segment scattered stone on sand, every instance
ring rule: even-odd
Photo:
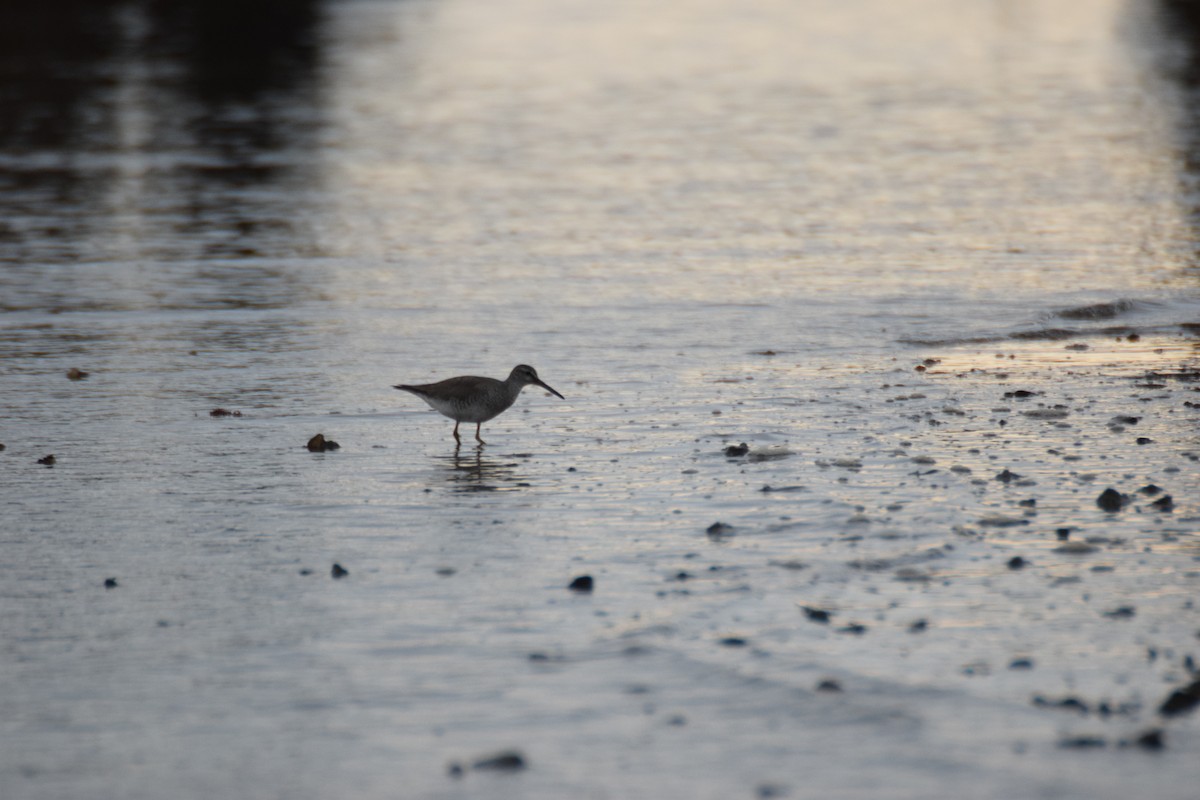
[[[1095,545],[1086,542],[1074,541],[1067,541],[1058,547],[1054,548],[1053,552],[1072,555],[1082,555],[1096,552],[1099,548]]]
[[[867,626],[860,623],[855,623],[853,622],[840,628],[835,629],[837,633],[842,633],[854,635],[863,635],[868,630]]]
[[[1136,613],[1135,607],[1131,606],[1122,606],[1109,611],[1103,612],[1103,616],[1112,619],[1130,619],[1134,617]]]
[[[1011,570],[1019,570],[1029,565],[1029,562],[1021,556],[1013,556],[1007,563],[1008,568]]]
[[[1157,511],[1164,512],[1170,512],[1174,510],[1174,505],[1172,495],[1164,495],[1164,496],[1150,503],[1150,507]]]
[[[1064,528],[1057,528],[1055,532],[1056,536],[1059,541],[1066,541],[1069,539],[1071,532],[1070,528],[1062,527]]]
[[[0,443],[0,451],[2,451],[6,449],[6,445],[5,445],[2,443]]]
[[[1008,483],[1021,478],[1021,475],[1012,472],[1006,468],[995,476],[995,480],[1005,483]]]
[[[313,574],[314,570],[310,568],[301,568],[298,573],[302,576],[308,576]]]
[[[435,574],[441,577],[449,577],[455,575],[457,571],[457,569],[453,567],[440,567],[435,570]]]
[[[1127,498],[1115,489],[1108,487],[1096,498],[1096,504],[1104,511],[1110,513],[1114,513],[1120,510],[1127,500]]]
[[[52,453],[40,459],[36,462],[41,465],[50,466],[54,466],[56,463],[56,458]]]
[[[1200,702],[1200,679],[1196,679],[1190,684],[1174,691],[1165,699],[1158,709],[1158,713],[1165,717],[1175,716],[1192,711]]]
[[[1086,715],[1090,713],[1090,708],[1086,703],[1078,698],[1071,696],[1055,700],[1050,699],[1040,695],[1035,695],[1032,699],[1033,705],[1042,708],[1073,711]]]
[[[801,608],[807,619],[811,621],[824,624],[830,621],[832,614],[829,610],[808,606],[802,606]]]
[[[725,457],[741,457],[747,455],[750,448],[745,442],[739,443],[741,444],[727,446],[724,451]]]
[[[1149,484],[1142,487],[1137,490],[1138,493],[1151,497],[1159,494],[1163,491],[1162,488],[1154,484]]]
[[[823,679],[816,685],[816,691],[820,692],[837,693],[844,691],[841,685],[837,680],[831,679]]]
[[[235,410],[230,410],[219,407],[211,410],[208,414],[212,417],[242,417],[242,412]]]
[[[798,485],[778,487],[774,487],[769,485],[765,485],[759,490],[764,493],[779,492],[787,492],[804,491],[805,487]]]
[[[85,380],[90,374],[87,372],[74,367],[68,370],[67,375],[68,378],[73,381]]]
[[[926,619],[922,618],[914,621],[908,626],[908,631],[911,633],[918,633],[925,632],[929,627],[929,623]]]
[[[109,589],[118,588],[119,585],[117,580],[115,577],[105,578],[104,585],[104,589]]]
[[[337,563],[333,563],[331,570],[331,577],[335,579],[339,579],[348,575],[349,571]]]
[[[571,591],[582,593],[589,593],[593,591],[594,583],[592,576],[588,575],[581,575],[574,578],[568,586]]]
[[[1044,407],[1020,412],[1023,415],[1032,419],[1045,420],[1060,420],[1066,418],[1070,412],[1066,407],[1060,406],[1055,406],[1051,408]]]
[[[733,535],[735,530],[734,526],[718,521],[709,526],[706,530],[708,537],[712,539],[717,540]]]
[[[1018,657],[1009,662],[1008,668],[1011,670],[1029,670],[1033,669],[1034,665],[1033,659],[1026,657]]]
[[[1128,746],[1130,744],[1147,750],[1158,751],[1165,748],[1164,732],[1160,729],[1150,729],[1142,733],[1130,743],[1122,742],[1122,746]]]
[[[1069,737],[1059,740],[1058,747],[1066,749],[1088,749],[1103,748],[1107,746],[1107,740],[1101,737],[1091,736],[1077,736],[1075,737]]]
[[[1029,524],[1029,520],[1021,517],[1013,517],[1005,515],[996,514],[984,517],[977,520],[977,524],[984,527],[1011,527]]]
[[[485,770],[501,772],[514,772],[526,769],[528,765],[524,756],[519,752],[513,751],[504,751],[488,756],[477,759],[472,763],[472,767],[477,770]]]
[[[718,642],[721,646],[735,648],[745,647],[749,642],[743,637],[731,636],[721,638]]]
[[[1017,390],[1013,391],[1007,391],[1003,393],[1003,398],[1027,399],[1041,394],[1041,392],[1026,390]]]
[[[320,432],[308,441],[307,446],[308,450],[314,452],[322,452],[335,450],[340,448],[339,443],[326,439]]]

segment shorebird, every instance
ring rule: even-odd
[[[540,379],[532,366],[519,365],[513,368],[507,379],[503,381],[487,377],[467,376],[454,377],[435,383],[420,385],[396,385],[392,388],[409,392],[421,398],[431,407],[443,415],[455,420],[453,435],[457,442],[461,444],[458,428],[460,422],[473,422],[477,426],[475,439],[481,444],[485,444],[480,435],[481,423],[495,417],[513,405],[523,388],[528,385],[540,386],[561,399],[565,399],[562,395]]]

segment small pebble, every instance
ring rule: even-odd
[[[68,370],[67,375],[68,378],[73,381],[77,381],[85,379],[89,376],[89,373],[74,367]]]
[[[340,445],[336,442],[326,439],[322,434],[318,433],[307,442],[307,450],[314,452],[321,452],[339,449]]]
[[[472,765],[475,770],[488,770],[504,772],[514,772],[527,768],[527,762],[521,753],[514,751],[506,751],[476,760]]]
[[[843,691],[842,687],[839,682],[833,679],[823,679],[816,685],[816,691],[834,693]]]
[[[1124,497],[1114,489],[1110,487],[1105,489],[1096,500],[1096,504],[1104,511],[1110,513],[1114,513],[1120,510],[1124,503]]]
[[[1200,704],[1200,680],[1196,680],[1187,686],[1173,691],[1159,707],[1158,714],[1167,717],[1179,715],[1190,711]]]
[[[1019,570],[1030,564],[1029,562],[1020,556],[1013,556],[1007,563],[1008,568],[1011,570]]]
[[[589,575],[582,575],[575,577],[567,587],[572,591],[582,593],[588,593],[593,591],[594,585],[594,579]]]
[[[725,448],[724,454],[728,457],[739,457],[747,455],[749,451],[749,446],[744,442],[737,445],[731,445]]]
[[[50,466],[54,466],[56,463],[56,458],[52,453],[40,459],[36,462],[41,465]]]
[[[803,606],[802,609],[807,619],[820,623],[828,623],[831,618],[831,613],[827,610],[814,607]]]
[[[1174,507],[1173,498],[1169,495],[1165,495],[1149,504],[1149,506],[1157,511],[1166,512],[1173,511]]]
[[[338,563],[333,563],[331,570],[331,577],[335,579],[343,578],[349,574],[348,570],[347,570]]]
[[[109,589],[117,588],[119,584],[115,577],[105,578],[104,584],[104,588]]]

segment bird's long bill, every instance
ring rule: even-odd
[[[565,399],[561,394],[544,382],[539,379],[535,381],[535,383],[561,399]]]

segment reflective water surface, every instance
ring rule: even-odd
[[[6,797],[776,797],[1193,797],[1200,713],[1159,714],[1164,699],[1195,681],[1200,629],[1197,222],[1197,28],[1188,4],[1145,0],[673,3],[262,0],[252,3],[65,2],[14,8],[0,38],[0,617],[0,777]],[[500,377],[529,362],[566,400],[533,389],[456,450],[450,421],[390,386],[471,373]],[[304,446],[319,431],[341,448],[318,454]],[[566,588],[582,574],[594,578],[590,593]]]

